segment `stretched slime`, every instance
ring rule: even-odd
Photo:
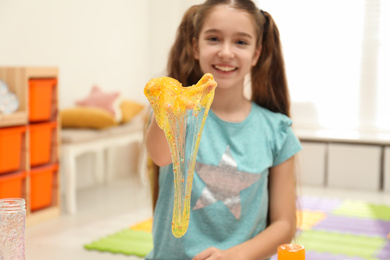
[[[144,92],[150,103],[153,109],[158,126],[162,129],[168,142],[171,154],[174,174],[174,185],[175,189],[172,225],[172,232],[174,236],[179,238],[185,234],[188,227],[190,215],[190,206],[193,176],[196,158],[203,128],[209,109],[214,97],[214,91],[217,84],[213,79],[213,75],[206,73],[195,86],[183,87],[181,83],[175,79],[168,77],[155,78],[148,82],[145,87]]]

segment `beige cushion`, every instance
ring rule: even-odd
[[[85,107],[74,107],[76,108],[71,108],[60,111],[60,116],[61,124],[62,128],[84,128],[103,129],[114,126],[118,125],[118,124],[112,115],[108,112],[103,109],[99,108]]]
[[[145,106],[139,103],[129,100],[123,100],[120,106],[122,113],[122,122],[125,123],[129,122],[130,121],[139,113],[145,108]]]
[[[105,109],[96,107],[78,106],[79,107],[70,108],[60,111],[60,115],[61,123],[62,128],[82,128],[99,129],[103,129],[119,125],[114,116]],[[139,116],[145,113],[140,113],[145,110],[145,106],[139,103],[129,100],[123,100],[121,103],[120,108],[122,116],[122,120],[121,123],[127,123],[131,121],[138,120]]]

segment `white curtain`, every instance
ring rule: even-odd
[[[258,0],[258,6],[272,15],[279,28],[285,57],[287,74],[293,104],[292,109],[292,114],[295,126],[303,128],[348,129],[370,131],[390,131],[390,19],[390,0],[331,0],[323,1],[301,0]]]
[[[390,130],[390,0],[382,0],[380,8],[381,8],[380,16],[379,37],[380,42],[379,45],[378,76],[378,86],[377,97],[378,97],[376,109],[378,111],[376,121],[378,128],[385,130]]]

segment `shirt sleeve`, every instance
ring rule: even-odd
[[[292,123],[290,119],[286,118],[286,119],[281,121],[279,125],[278,133],[276,137],[276,152],[274,157],[273,166],[277,166],[293,156],[300,151],[302,147],[299,140],[293,131],[291,127]]]

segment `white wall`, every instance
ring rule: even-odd
[[[148,80],[152,77],[160,76],[165,70],[167,55],[174,38],[177,27],[185,10],[191,5],[203,1],[187,0],[145,0],[141,1],[131,0],[85,0],[81,1],[75,0],[0,0],[0,66],[54,66],[59,67],[59,92],[60,108],[66,108],[74,105],[74,101],[87,95],[92,85],[97,84],[107,91],[120,91],[124,97],[130,98],[143,102],[147,102],[143,94],[143,88]]]
[[[148,16],[150,1],[139,1],[117,0],[109,1],[79,0],[62,0],[58,1],[46,0],[23,1],[3,0],[0,3],[0,66],[55,66],[59,68],[59,92],[60,108],[73,106],[75,99],[81,98],[87,95],[92,85],[97,84],[107,91],[121,91],[125,97],[143,100],[142,88],[150,76],[149,62],[150,58],[149,29],[150,20]]]
[[[55,66],[59,68],[59,97],[60,109],[74,106],[74,101],[87,95],[94,83],[98,85],[105,91],[120,91],[124,97],[146,103],[143,91],[145,84],[153,77],[161,76],[166,66],[168,52],[173,41],[178,26],[184,12],[191,5],[202,2],[202,0],[144,0],[140,1],[132,0],[9,0],[0,0],[0,66]],[[78,178],[78,187],[85,187],[93,184],[93,155],[83,155],[77,161],[78,171],[82,173]],[[118,175],[124,175],[134,169],[134,165],[125,164],[130,156],[134,156],[134,147],[118,149]]]
[[[203,0],[150,0],[151,5],[150,18],[150,40],[151,46],[150,50],[151,58],[151,69],[154,74],[152,76],[158,76],[165,71],[168,53],[176,35],[177,28],[185,12],[190,6],[204,2]]]

